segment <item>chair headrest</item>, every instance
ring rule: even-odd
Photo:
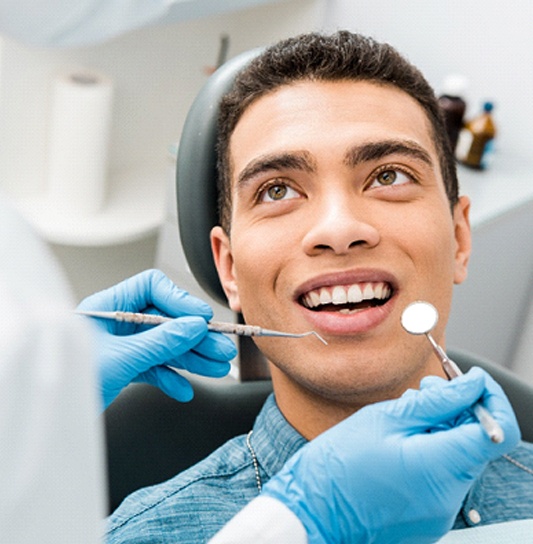
[[[216,150],[218,110],[221,99],[230,90],[237,73],[253,59],[261,50],[256,49],[241,54],[224,64],[210,77],[193,102],[185,121],[178,149],[176,175],[176,187],[179,229],[183,250],[192,273],[199,284],[210,296],[227,306],[227,300],[219,280],[212,255],[209,236],[212,228],[218,224],[216,183],[217,177],[217,157]]]

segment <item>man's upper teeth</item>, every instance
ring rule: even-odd
[[[387,283],[380,282],[371,283],[344,285],[340,285],[325,287],[311,291],[305,294],[303,298],[303,302],[307,307],[312,308],[322,305],[330,304],[339,305],[350,303],[358,303],[364,300],[378,299],[382,300],[388,298],[391,292],[390,287]]]

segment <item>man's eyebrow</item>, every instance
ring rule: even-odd
[[[409,156],[419,160],[433,167],[433,161],[429,153],[417,143],[411,141],[395,140],[382,140],[384,141],[372,142],[363,144],[352,147],[346,154],[344,161],[347,166],[354,167],[364,162],[375,161],[391,155],[397,154]]]
[[[261,173],[270,171],[293,170],[298,170],[308,172],[316,172],[316,163],[308,152],[304,151],[298,151],[296,152],[289,152],[268,154],[257,158],[253,160],[242,170],[237,179],[237,184],[241,185],[245,183]]]

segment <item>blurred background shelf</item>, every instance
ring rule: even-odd
[[[88,215],[78,214],[50,200],[44,192],[30,198],[19,199],[16,203],[19,209],[44,239],[54,244],[84,247],[107,246],[133,242],[156,233],[160,227],[164,217],[165,171],[147,167],[139,170],[125,172],[121,175],[114,177],[109,185],[110,189],[105,205],[99,213]]]
[[[529,156],[511,151],[506,150],[495,155],[494,160],[489,169],[482,171],[475,170],[459,165],[458,172],[461,193],[468,195],[472,202],[470,216],[472,227],[477,228],[533,200],[533,155]]]

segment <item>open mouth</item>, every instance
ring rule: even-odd
[[[392,286],[386,282],[368,282],[364,283],[356,283],[348,285],[338,285],[323,287],[306,292],[300,297],[299,302],[307,309],[318,312],[336,312],[349,315],[370,308],[382,306],[392,297],[393,293]]]

